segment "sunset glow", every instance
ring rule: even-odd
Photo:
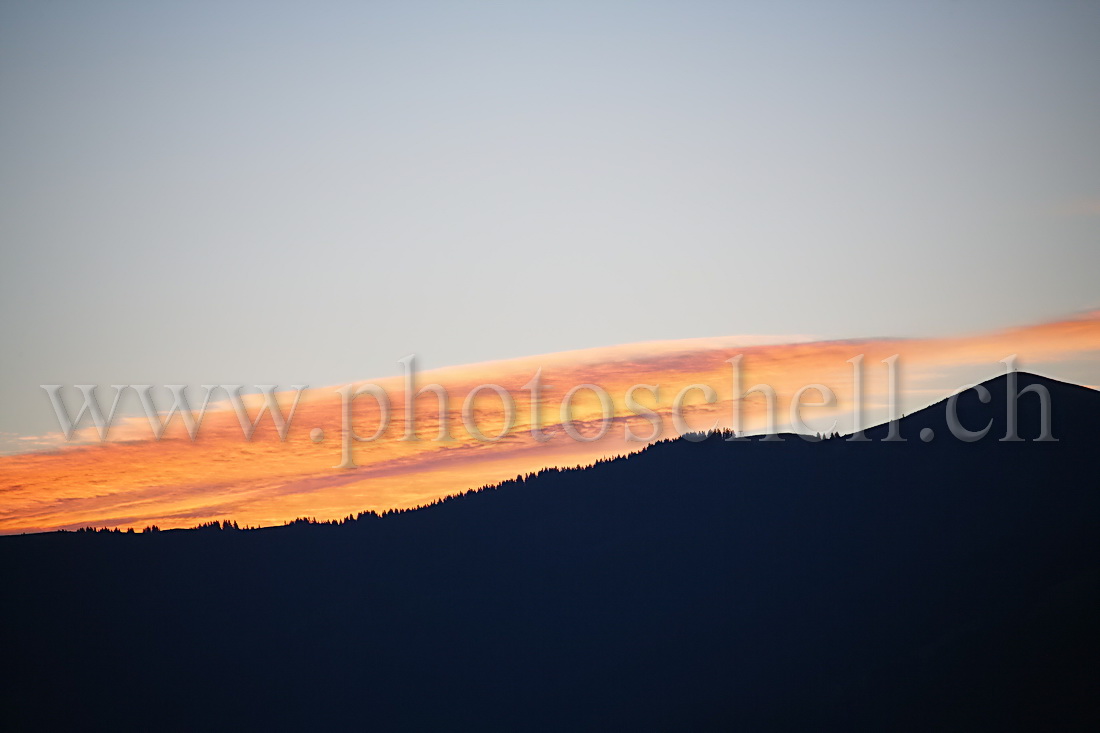
[[[741,391],[761,383],[771,385],[778,396],[777,429],[787,428],[791,397],[803,386],[820,383],[835,392],[837,404],[820,408],[821,396],[812,389],[803,397],[802,416],[810,430],[846,432],[888,419],[886,358],[899,354],[900,409],[912,411],[971,383],[1003,372],[1002,359],[1017,353],[1019,366],[1093,363],[1100,348],[1100,314],[968,338],[817,341],[755,345],[743,338],[651,342],[439,369],[417,374],[416,388],[437,382],[447,388],[450,441],[438,441],[438,398],[427,392],[415,400],[416,441],[402,440],[405,430],[402,376],[373,380],[391,399],[391,421],[380,439],[352,444],[354,469],[341,469],[341,406],[335,387],[304,391],[285,442],[280,441],[270,416],[265,414],[250,441],[245,440],[237,418],[224,402],[211,405],[193,443],[177,416],[161,441],[152,440],[145,416],[117,419],[108,441],[0,457],[4,499],[0,515],[0,531],[8,533],[88,526],[174,528],[227,518],[252,527],[279,524],[299,516],[333,519],[364,511],[414,507],[445,496],[551,466],[577,465],[639,449],[652,440],[679,434],[672,420],[673,399],[689,385],[708,385],[717,401],[705,405],[702,390],[691,390],[683,397],[686,430],[734,426],[733,357],[742,355]],[[485,384],[501,385],[516,402],[516,425],[499,441],[476,440],[463,423],[462,403],[475,387]],[[561,402],[568,389],[585,384],[599,385],[611,396],[614,414],[603,437],[589,442],[570,438],[562,427]],[[579,389],[571,404],[575,433],[589,439],[602,428],[600,401],[591,389]],[[485,388],[471,404],[478,431],[491,438],[504,430],[502,398]],[[759,432],[766,428],[764,396],[754,392],[739,402],[742,431]],[[366,395],[351,402],[357,435],[369,436],[378,429],[379,413],[375,400]],[[861,425],[853,417],[853,358],[863,354],[864,401]],[[531,379],[541,374],[539,421],[548,438],[542,443],[532,436]],[[628,407],[625,395],[635,384],[634,399],[660,417],[660,433],[653,435],[655,418]],[[82,422],[77,436],[86,442],[95,438],[94,428]],[[278,395],[284,414],[289,414],[292,392]],[[253,395],[245,399],[253,419],[260,399]],[[57,441],[59,436],[40,436],[36,441]]]

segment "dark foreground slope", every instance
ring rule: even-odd
[[[1002,422],[984,442],[962,443],[948,438],[942,404],[902,420],[904,443],[823,441],[669,443],[582,471],[552,472],[420,511],[336,527],[309,526],[257,531],[166,532],[152,535],[53,534],[0,539],[3,725],[27,728],[68,726],[188,729],[347,727],[366,729],[644,729],[1095,729],[1100,702],[1100,488],[1096,476],[1100,393],[1020,374],[1021,386],[1039,381],[1052,391],[1056,443],[1003,443],[1004,378],[987,383],[994,399],[983,405],[970,393],[960,401],[960,415],[971,430],[993,417]],[[1021,436],[1038,434],[1037,398],[1021,397]],[[932,443],[917,439],[923,426],[937,430]]]

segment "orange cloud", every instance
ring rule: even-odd
[[[444,496],[550,466],[575,465],[640,449],[649,439],[674,436],[673,403],[682,390],[697,383],[714,389],[709,403],[703,390],[692,389],[684,397],[684,430],[734,426],[737,408],[742,430],[762,431],[767,423],[764,396],[735,394],[732,358],[741,356],[741,391],[760,383],[771,385],[778,399],[777,427],[787,426],[791,399],[806,384],[827,386],[837,400],[831,405],[817,408],[818,392],[806,393],[802,414],[811,429],[825,431],[835,422],[842,432],[887,419],[887,369],[882,360],[899,354],[900,410],[912,411],[961,387],[1004,371],[1000,360],[1017,353],[1020,368],[1071,363],[1086,364],[1095,378],[1100,345],[1100,311],[1077,318],[967,338],[810,341],[765,344],[740,337],[643,343],[439,369],[417,375],[416,385],[441,384],[449,398],[445,418],[452,440],[436,441],[440,422],[436,395],[425,392],[413,404],[417,440],[402,440],[406,433],[403,377],[392,377],[372,382],[389,396],[391,420],[379,439],[350,445],[355,468],[337,468],[343,459],[341,401],[336,388],[305,390],[283,442],[266,414],[248,442],[237,417],[225,402],[212,405],[192,443],[177,416],[160,441],[152,440],[146,418],[126,418],[112,429],[111,442],[63,447],[57,450],[0,457],[0,533],[86,526],[137,527],[155,523],[163,528],[189,526],[214,519],[233,519],[244,525],[272,525],[300,516],[333,519],[362,511],[414,507]],[[377,402],[367,395],[351,402],[352,424],[360,437],[375,433],[381,417]],[[570,438],[567,429],[586,439],[597,435],[604,426],[602,402],[592,390],[580,389],[571,402],[571,422],[563,421],[561,404],[569,389],[582,384],[598,385],[610,397],[610,419],[604,436],[590,442]],[[508,431],[497,443],[478,440],[463,421],[464,403],[477,386],[487,384],[501,386],[515,405],[514,423],[509,427],[500,395],[487,387],[466,405],[465,415],[483,435]],[[863,415],[853,416],[853,358],[861,355],[863,367]],[[529,382],[539,373],[543,389],[534,405]],[[255,417],[261,397],[245,397],[250,416]],[[536,423],[552,437],[540,443],[531,432]],[[294,393],[278,395],[284,414],[288,412]],[[627,395],[638,384],[632,396],[654,416],[628,404]],[[95,434],[88,426],[79,432],[85,441]],[[662,432],[650,436],[658,419]]]

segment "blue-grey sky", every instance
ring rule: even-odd
[[[1098,306],[1100,296],[1100,4],[1087,2],[813,3],[425,3],[39,2],[0,3],[0,341],[3,345],[1,433],[57,429],[40,383],[342,383],[396,372],[398,359],[415,351],[425,367],[645,340],[733,334],[812,334],[828,337],[954,334],[1040,321]]]

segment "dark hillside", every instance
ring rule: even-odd
[[[942,403],[901,420],[902,443],[881,442],[884,430],[868,430],[869,442],[785,440],[781,442],[674,441],[582,470],[554,470],[420,510],[334,526],[303,525],[254,531],[206,530],[133,535],[66,533],[0,538],[4,724],[15,729],[61,727],[187,729],[342,727],[362,729],[503,730],[833,729],[848,730],[1096,729],[1100,704],[1100,486],[1097,477],[1099,392],[1020,373],[1018,388],[1037,383],[1051,392],[1055,442],[1004,442],[1005,378],[990,381],[988,405],[970,391],[959,400],[960,420],[972,431],[995,419],[990,436],[970,444],[949,437]],[[1019,398],[1021,436],[1038,436],[1038,397]],[[936,431],[931,443],[918,439],[923,427]]]

